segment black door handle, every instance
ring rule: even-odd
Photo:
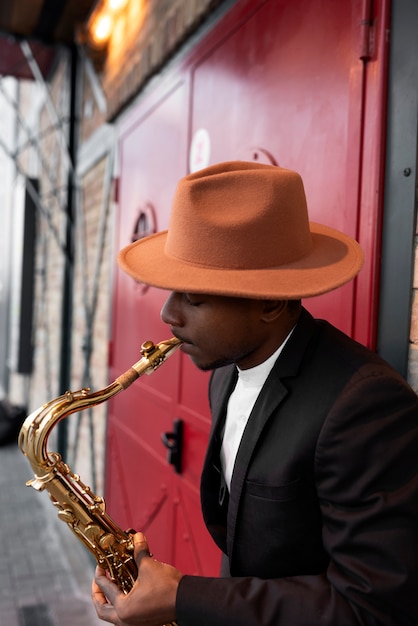
[[[173,422],[173,431],[162,433],[161,440],[168,451],[167,458],[168,463],[173,465],[176,473],[180,474],[182,470],[182,458],[183,436],[183,420],[179,419],[175,419]]]

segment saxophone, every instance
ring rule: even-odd
[[[107,570],[111,580],[126,594],[130,591],[137,577],[137,568],[133,555],[133,530],[123,531],[106,512],[104,499],[98,496],[74,474],[58,453],[47,451],[48,436],[56,424],[66,417],[85,408],[99,404],[109,399],[132,384],[137,378],[144,374],[152,374],[179,346],[182,342],[175,337],[155,345],[150,340],[142,344],[141,350],[142,358],[112,383],[100,391],[91,393],[89,387],[73,392],[69,391],[44,405],[27,417],[20,430],[18,442],[21,451],[29,460],[35,476],[25,484],[39,491],[47,490],[51,500],[58,510],[58,517],[67,524],[72,531],[93,555],[100,566]]]

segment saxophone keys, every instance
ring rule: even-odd
[[[99,544],[101,548],[106,550],[112,547],[115,543],[115,538],[113,534],[109,533],[107,533],[100,538],[99,543]]]
[[[93,543],[96,543],[100,535],[101,530],[99,526],[96,524],[88,524],[84,529],[84,535],[87,539]]]
[[[156,348],[155,344],[152,341],[148,340],[141,345],[141,354],[146,358],[148,358],[154,351],[155,353]]]
[[[35,479],[31,479],[26,482],[26,486],[29,486],[33,488],[37,491],[43,491],[45,488],[45,482],[38,478],[33,478]]]
[[[70,509],[60,509],[57,514],[59,519],[64,522],[68,524],[73,524],[76,520],[76,519],[72,510]]]

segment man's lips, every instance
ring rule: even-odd
[[[182,343],[180,347],[182,349],[184,349],[184,351],[188,351],[186,350],[192,348],[194,344],[191,342],[186,340],[182,340]]]
[[[180,349],[186,348],[193,345],[193,343],[189,340],[176,332],[175,333],[172,329],[172,335],[174,336],[182,342],[180,346]]]
[[[175,331],[171,328],[171,332],[173,336],[180,340],[183,343],[189,344],[191,343],[188,339],[184,337],[180,334]]]
[[[183,353],[188,354],[190,353],[192,348],[192,344],[185,342],[183,342],[180,347],[180,349]]]

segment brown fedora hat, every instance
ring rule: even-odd
[[[304,189],[301,177],[295,172],[278,167],[250,162],[234,161],[214,165],[184,177],[179,181],[174,197],[169,229],[137,241],[122,249],[118,257],[120,267],[138,281],[161,288],[176,291],[271,299],[295,299],[314,296],[333,290],[352,279],[361,269],[363,256],[360,246],[355,240],[334,229],[315,223],[309,223]]]

